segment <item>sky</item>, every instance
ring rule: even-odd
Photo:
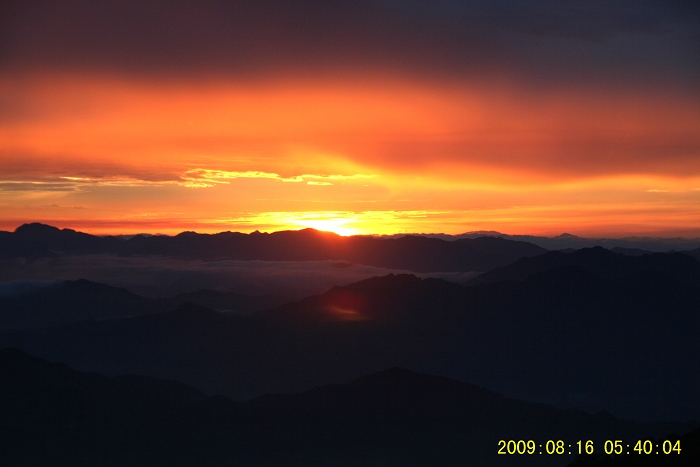
[[[610,236],[646,235],[700,237],[700,7],[695,1],[427,0],[250,1],[136,1],[5,1],[0,7],[0,230],[13,230],[24,222],[40,222],[97,234],[111,234],[286,230],[312,227],[344,234],[449,233],[490,230],[511,234]]]

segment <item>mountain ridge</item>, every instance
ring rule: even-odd
[[[25,283],[14,292],[0,295],[0,331],[16,331],[45,328],[79,321],[119,319],[142,315],[156,314],[174,310],[188,302],[224,312],[246,314],[280,305],[285,301],[282,297],[268,296],[254,296],[205,290],[154,299],[135,294],[125,289],[83,279],[73,281],[58,281],[46,284]]]
[[[253,233],[223,232],[215,234],[202,234],[186,232],[173,236],[151,236],[137,235],[127,239],[122,237],[98,237],[68,229],[60,229],[42,224],[24,224],[11,233],[4,232],[0,239],[0,257],[12,258],[24,255],[33,258],[45,255],[68,254],[107,253],[118,255],[157,255],[177,258],[210,260],[219,259],[285,261],[345,260],[354,263],[420,272],[458,272],[481,271],[509,263],[520,257],[541,254],[547,250],[528,243],[495,238],[465,239],[454,242],[419,236],[406,236],[394,239],[357,236],[343,237],[336,234],[309,229],[268,233]]]
[[[570,266],[578,266],[590,271],[597,275],[607,278],[619,278],[651,270],[663,273],[679,281],[700,284],[700,261],[684,253],[655,253],[639,255],[632,255],[614,252],[600,247],[593,247],[578,250],[568,253],[557,251],[552,251],[530,258],[522,258],[508,265],[500,267],[482,274],[469,281],[468,284],[478,284],[499,282],[505,280],[523,280],[533,274]]]
[[[530,275],[526,280],[462,286],[437,279],[420,279],[411,275],[390,275],[372,278],[250,315],[220,313],[190,304],[172,312],[114,320],[74,323],[43,330],[0,334],[0,345],[16,346],[40,356],[56,358],[82,370],[99,371],[106,374],[135,373],[184,381],[210,394],[224,394],[239,401],[268,392],[295,392],[319,385],[343,381],[394,366],[470,381],[512,397],[593,411],[603,408],[619,416],[648,420],[700,415],[695,395],[700,388],[700,378],[690,357],[699,351],[696,335],[700,330],[700,290],[694,285],[652,270],[616,278],[601,277],[583,268],[573,266]]]
[[[462,465],[467,458],[471,465],[519,466],[561,465],[562,457],[497,456],[498,439],[548,438],[557,437],[600,439],[612,436],[662,436],[670,431],[693,429],[692,425],[669,423],[652,426],[508,399],[496,393],[459,381],[394,368],[336,385],[319,387],[299,394],[272,394],[239,404],[220,396],[208,396],[181,383],[138,376],[105,377],[99,374],[76,371],[61,363],[52,363],[13,348],[0,349],[0,406],[4,415],[0,423],[0,439],[4,460],[29,465],[119,464],[124,465],[344,465],[348,463],[419,466],[427,464]]]

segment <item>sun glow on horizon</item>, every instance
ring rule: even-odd
[[[324,219],[322,218],[312,219],[307,218],[305,219],[300,219],[296,222],[297,224],[307,228],[311,228],[322,231],[331,232],[343,236],[349,236],[356,235],[360,232],[358,229],[345,226],[355,220],[351,218],[328,218]]]
[[[682,95],[657,96],[632,89],[619,92],[563,87],[542,92],[505,83],[450,85],[401,78],[352,82],[338,80],[272,81],[255,84],[230,81],[161,83],[86,75],[23,79],[0,76],[0,91],[18,96],[18,118],[0,120],[0,229],[13,229],[25,222],[40,222],[98,234],[177,233],[187,230],[209,233],[231,230],[242,232],[292,230],[310,227],[344,236],[398,234],[426,232],[455,234],[477,230],[494,230],[516,234],[632,234],[658,232],[700,234],[700,159],[694,156],[700,147],[700,111]]]
[[[305,211],[303,212],[274,212],[252,213],[246,216],[217,219],[211,224],[220,230],[225,226],[234,230],[249,232],[256,230],[270,232],[285,230],[297,230],[301,228],[310,228],[322,231],[332,232],[342,236],[363,235],[387,235],[403,233],[417,233],[425,230],[425,226],[429,219],[436,221],[450,213],[435,211]],[[450,233],[454,233],[454,229],[450,229]]]

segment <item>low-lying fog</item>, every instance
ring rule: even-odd
[[[97,255],[63,256],[57,258],[26,261],[7,260],[0,262],[0,282],[31,281],[77,280],[81,278],[114,286],[123,287],[135,293],[152,298],[170,296],[185,292],[207,289],[251,295],[282,295],[292,300],[324,292],[335,285],[346,285],[369,277],[412,272],[406,270],[390,269],[349,263],[345,261],[237,261],[233,260],[205,261],[189,261],[159,257],[120,257],[112,255],[101,254]],[[478,274],[477,272],[458,273],[452,272],[413,273],[421,278],[436,277],[455,282],[464,282]]]

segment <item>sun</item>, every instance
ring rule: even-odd
[[[309,218],[299,219],[293,222],[297,225],[318,230],[326,231],[335,233],[341,236],[349,236],[358,234],[360,230],[345,225],[355,220],[352,218],[337,218]]]

